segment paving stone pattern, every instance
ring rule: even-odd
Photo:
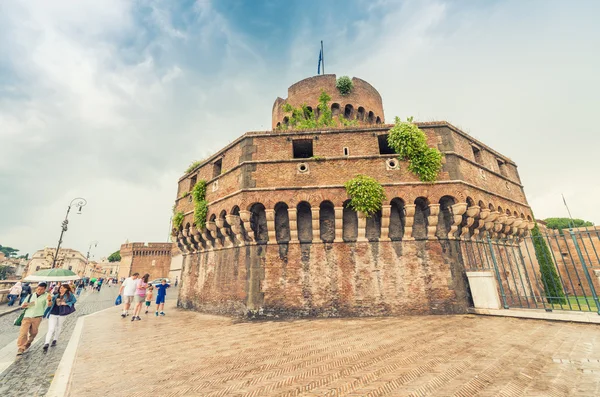
[[[324,319],[250,323],[175,309],[171,300],[165,317],[145,317],[139,323],[120,319],[117,310],[108,310],[86,319],[71,378],[70,396],[251,396],[517,396],[600,396],[600,329],[594,325],[561,323],[468,315],[345,319]]]
[[[118,290],[117,286],[108,287],[104,286],[99,293],[90,291],[82,293],[76,305],[76,312],[65,320],[57,346],[44,353],[42,349],[43,343],[37,340],[45,338],[45,333],[38,334],[35,344],[23,355],[15,358],[15,362],[0,375],[0,396],[41,396],[45,395],[52,381],[55,372],[71,335],[77,319],[80,316],[93,313],[106,308],[113,306]],[[0,341],[4,347],[7,343],[13,343],[18,336],[18,328],[12,324],[17,313],[13,315],[0,316]]]

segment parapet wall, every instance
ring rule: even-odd
[[[464,272],[458,241],[444,240],[426,241],[407,241],[247,245],[185,255],[178,306],[210,313],[257,317],[319,317],[465,313],[470,303],[470,295]]]
[[[346,95],[342,95],[336,87],[336,74],[323,75],[315,76],[299,81],[288,88],[288,99],[276,98],[272,113],[272,129],[277,128],[278,123],[283,123],[286,116],[282,109],[283,103],[288,103],[294,107],[298,107],[304,104],[316,111],[319,97],[323,89],[331,98],[330,105],[335,116],[337,111],[341,115],[353,120],[357,120],[362,124],[381,124],[385,121],[381,96],[375,88],[367,82],[356,77],[352,78],[353,91]]]

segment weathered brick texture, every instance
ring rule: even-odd
[[[173,230],[173,237],[184,256],[183,288],[180,297],[183,306],[219,313],[265,313],[303,315],[373,315],[380,314],[462,312],[468,303],[462,260],[456,249],[457,240],[486,235],[495,238],[521,238],[533,225],[532,216],[514,162],[445,121],[417,123],[426,135],[428,144],[444,153],[443,166],[436,183],[424,183],[409,171],[407,162],[385,152],[385,136],[393,125],[362,123],[358,126],[299,131],[277,130],[247,133],[204,161],[179,180],[176,210],[186,214],[182,227]],[[327,75],[306,79],[289,88],[287,101],[295,106],[317,98],[322,88],[334,92],[332,102],[339,103],[342,112],[347,102],[355,111],[359,105],[384,119],[381,98],[374,87],[355,77],[353,94],[341,97],[335,88],[335,76]],[[366,174],[378,180],[384,188],[387,197],[380,212],[368,219],[348,208],[344,183],[358,174]],[[200,230],[194,226],[192,199],[183,196],[192,189],[194,182],[206,179],[209,207],[206,228]],[[273,110],[273,125],[280,121],[283,99],[277,98]],[[295,159],[294,150],[297,140],[311,148]]]

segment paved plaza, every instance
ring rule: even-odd
[[[44,339],[47,329],[47,320],[43,321],[35,341],[31,348],[22,356],[16,357],[17,348],[16,341],[20,328],[13,325],[14,319],[19,315],[18,311],[0,317],[0,396],[4,397],[17,396],[44,396],[49,388],[58,365],[72,333],[77,318],[114,306],[114,301],[118,291],[118,286],[109,287],[104,286],[100,293],[96,292],[86,291],[81,295],[76,304],[76,312],[66,319],[57,346],[44,353],[42,349]]]
[[[112,308],[85,318],[69,382],[69,396],[313,396],[600,396],[600,327],[592,325],[467,315],[382,318],[326,319],[261,322],[241,322],[226,318],[175,309],[171,299],[165,317],[144,316],[142,321],[133,322],[119,318],[119,308]]]

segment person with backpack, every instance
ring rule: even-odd
[[[32,291],[31,288],[30,283],[26,282],[22,287],[20,295],[20,301],[19,305],[22,305],[24,300],[30,295],[31,295]]]
[[[24,310],[17,341],[18,350],[17,355],[20,356],[30,347],[38,333],[43,314],[47,304],[46,283],[42,282],[38,284],[35,293],[28,295],[26,302],[22,303],[21,306]]]

